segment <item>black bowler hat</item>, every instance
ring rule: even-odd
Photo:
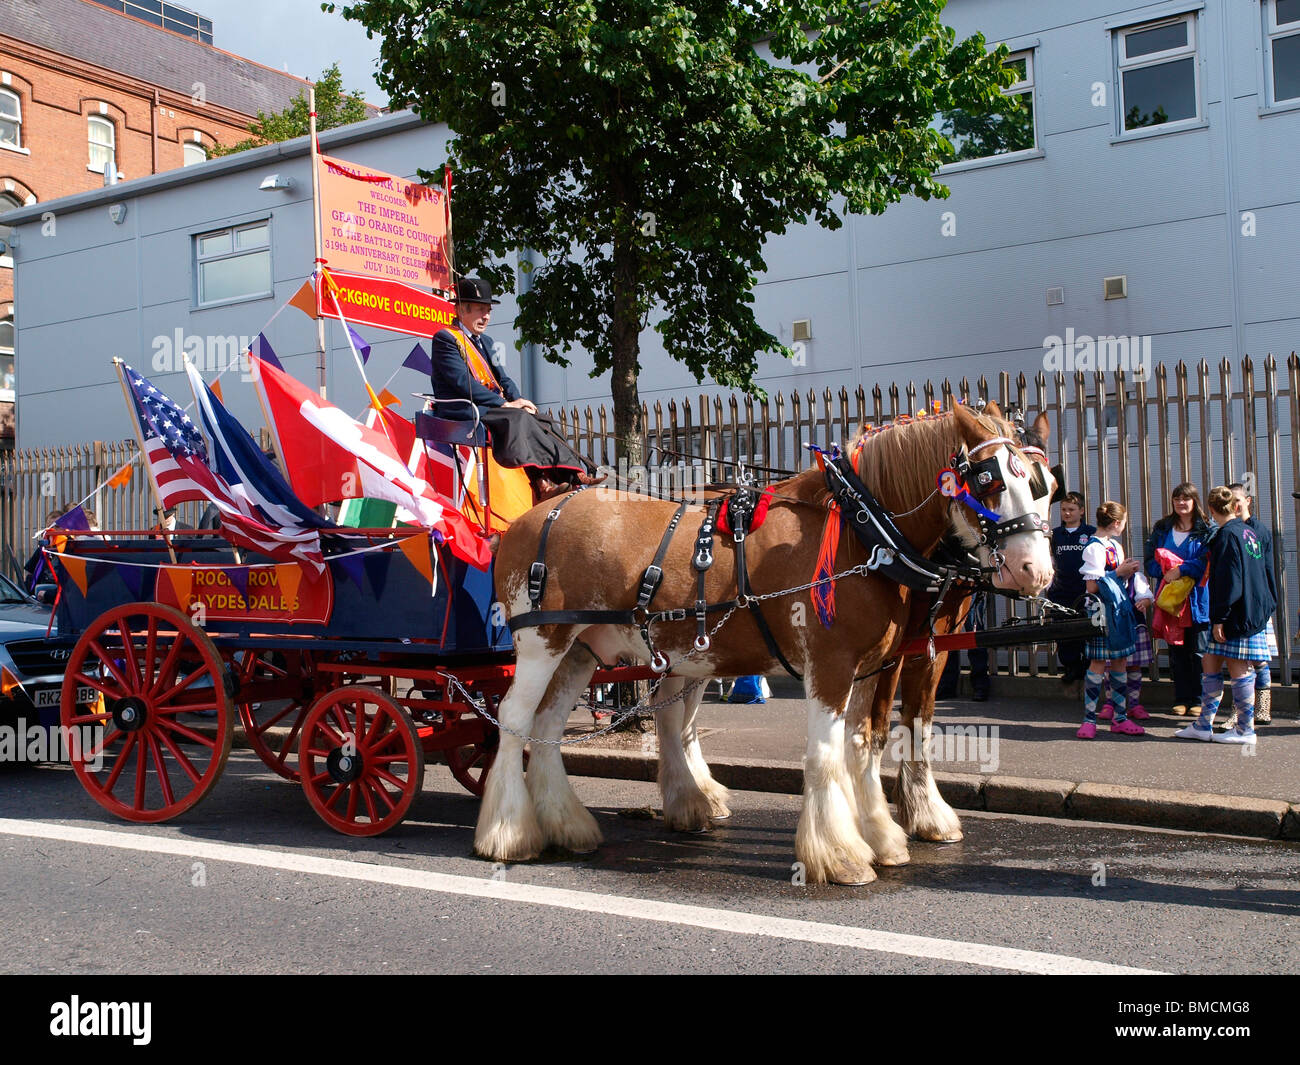
[[[457,285],[457,302],[473,302],[489,304],[498,304],[501,302],[494,298],[490,284],[485,280],[474,278],[462,278]]]

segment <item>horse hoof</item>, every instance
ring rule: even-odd
[[[877,855],[876,860],[877,865],[888,867],[896,867],[905,865],[910,863],[910,853],[906,850],[887,855]]]
[[[915,838],[924,842],[938,844],[950,844],[959,842],[963,840],[964,835],[959,829],[953,833],[948,833],[934,832],[930,834],[915,833]]]
[[[732,815],[730,810],[724,810],[723,812],[710,814],[713,821],[724,821],[729,819]]]
[[[831,871],[828,875],[828,881],[837,885],[854,887],[867,885],[877,879],[877,875],[871,867],[861,868],[850,868]]]

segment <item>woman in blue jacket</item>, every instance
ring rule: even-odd
[[[1189,599],[1192,623],[1184,632],[1184,642],[1181,646],[1169,645],[1170,665],[1175,687],[1175,704],[1171,711],[1176,715],[1198,715],[1201,690],[1202,656],[1206,647],[1209,618],[1209,594],[1202,582],[1208,563],[1208,543],[1214,528],[1203,509],[1196,486],[1189,481],[1176,485],[1171,494],[1171,513],[1156,523],[1146,541],[1144,552],[1145,572],[1155,588],[1162,578],[1173,580],[1181,576],[1190,577],[1196,582]],[[1163,574],[1154,554],[1159,547],[1170,551],[1182,560],[1180,565]]]

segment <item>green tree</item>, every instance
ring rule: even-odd
[[[310,127],[310,106],[308,94],[304,89],[285,110],[268,114],[259,111],[257,120],[247,127],[251,136],[232,145],[216,145],[208,152],[211,157],[222,156],[272,143],[307,135]],[[359,91],[344,95],[340,67],[336,63],[324,72],[315,86],[318,132],[364,120],[367,116],[366,105]]]
[[[1005,47],[988,54],[981,35],[960,42],[939,20],[944,0],[693,0],[689,5],[671,0],[369,0],[341,11],[382,38],[379,83],[394,102],[450,127],[449,162],[456,171],[457,256],[461,269],[478,269],[504,289],[515,286],[510,263],[489,270],[485,262],[530,249],[537,264],[520,263],[532,278],[519,300],[518,333],[560,364],[577,343],[593,356],[592,377],[610,370],[619,453],[637,457],[641,422],[637,383],[640,334],[652,321],[667,349],[700,379],[754,392],[758,353],[787,350],[756,321],[751,304],[766,239],[804,220],[837,229],[841,212],[878,213],[905,195],[946,196],[949,191],[932,177],[952,148],[931,123],[936,114],[956,108],[978,115],[1003,101]]]

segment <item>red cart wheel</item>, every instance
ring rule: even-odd
[[[470,745],[448,748],[445,752],[447,764],[456,780],[472,794],[479,797],[483,795],[487,776],[495,760],[499,745],[499,733],[494,727],[483,742]]]
[[[231,750],[234,718],[224,664],[212,641],[179,610],[154,603],[137,603],[115,608],[98,617],[77,641],[66,668],[61,697],[61,723],[84,742],[71,743],[71,766],[90,796],[106,810],[131,822],[154,823],[169,820],[197,804],[217,782]]]
[[[268,768],[290,781],[299,782],[298,753],[301,731],[312,702],[317,698],[319,677],[314,668],[314,654],[309,651],[242,651],[243,658],[236,664],[241,689],[267,681],[292,690],[284,696],[261,702],[242,702],[237,708],[249,745]]]
[[[324,695],[312,706],[303,725],[299,756],[301,781],[310,804],[327,824],[346,835],[377,836],[401,822],[422,786],[424,765],[423,752],[416,728],[398,704],[378,690],[367,686],[347,685]]]

